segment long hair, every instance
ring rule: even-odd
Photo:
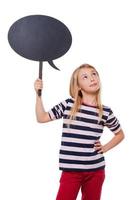
[[[82,93],[79,86],[78,81],[78,76],[80,69],[85,68],[93,69],[97,72],[98,76],[99,76],[99,75],[96,69],[92,66],[88,64],[82,64],[82,65],[75,69],[73,73],[72,74],[70,81],[69,92],[71,97],[74,98],[74,104],[70,111],[70,118],[68,119],[72,120],[70,119],[75,119],[75,115],[78,111],[80,108],[82,101]],[[101,119],[103,114],[103,107],[101,101],[101,85],[100,87],[97,91],[96,94],[96,98],[97,106],[99,110],[99,119]],[[100,77],[99,78],[100,80]]]

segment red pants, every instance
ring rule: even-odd
[[[102,189],[102,185],[104,181],[105,175],[105,174],[104,170],[96,170],[98,171],[86,172],[62,172],[62,174],[60,180],[60,185],[59,190],[57,195],[56,200],[76,200],[79,190],[81,187],[82,199],[83,200],[100,200],[101,193]]]

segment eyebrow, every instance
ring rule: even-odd
[[[81,76],[85,75],[89,75],[86,73],[82,73]]]
[[[90,71],[93,72],[97,73],[97,71],[95,70]]]
[[[88,74],[87,72],[83,72],[81,75],[81,77],[85,75],[89,75]],[[94,70],[92,70],[91,73],[96,72],[94,73],[98,73]]]

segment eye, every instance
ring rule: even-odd
[[[86,74],[85,76],[84,74],[83,79],[87,79],[88,78]]]
[[[97,73],[95,72],[93,72],[92,75],[97,75]]]

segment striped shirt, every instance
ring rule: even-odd
[[[105,166],[105,160],[103,154],[96,151],[94,147],[94,143],[99,140],[103,132],[104,126],[107,126],[114,134],[118,132],[121,128],[120,124],[118,120],[114,115],[112,110],[108,107],[103,105],[103,114],[101,119],[99,122],[98,107],[83,104],[81,104],[80,108],[76,114],[76,118],[71,120],[69,119],[70,115],[70,110],[74,103],[74,98],[68,98],[58,104],[48,111],[49,115],[52,120],[63,118],[62,135],[61,146],[59,156],[59,169],[65,171],[91,171],[99,169],[103,169]]]

